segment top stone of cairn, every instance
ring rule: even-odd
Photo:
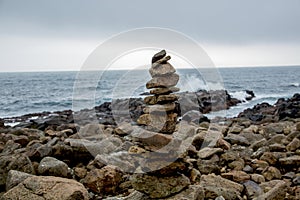
[[[163,50],[154,55],[152,58],[152,65],[150,69],[149,70],[150,74],[152,77],[152,78],[164,76],[168,76],[174,74],[176,71],[174,67],[167,61],[171,59],[171,57],[170,56],[166,56],[166,52],[167,51]]]

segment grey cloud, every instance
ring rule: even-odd
[[[217,0],[202,1],[192,0],[188,1],[154,0],[149,1],[133,0],[128,1],[114,0],[104,0],[100,1],[92,0],[88,1],[72,0],[67,1],[55,0],[48,1],[32,0],[21,1],[11,0],[2,0],[0,3],[0,23],[2,30],[0,34],[5,35],[21,35],[63,37],[98,37],[103,36],[107,37],[118,32],[133,28],[149,26],[169,28],[183,32],[198,40],[220,43],[236,43],[241,44],[267,42],[300,42],[300,1],[294,0],[285,1],[283,0],[267,0],[263,1],[259,0],[246,1],[234,0],[221,1]]]

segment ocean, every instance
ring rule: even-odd
[[[142,97],[140,94],[147,91],[144,84],[151,78],[147,70],[114,70],[102,72],[85,72],[78,76],[78,72],[20,72],[0,73],[0,82],[1,86],[0,95],[0,118],[18,116],[26,114],[47,111],[56,111],[72,109],[76,110],[91,107],[90,103],[92,98],[93,105],[99,105],[104,102],[109,101],[115,98]],[[232,96],[244,101],[246,95],[245,90],[253,90],[256,96],[252,101],[246,101],[226,111],[208,114],[209,117],[219,116],[234,117],[240,112],[259,103],[266,102],[274,104],[278,98],[289,98],[295,93],[300,93],[300,67],[295,66],[291,67],[252,67],[230,68],[219,68],[211,75],[220,77],[221,79],[215,82],[210,78],[212,82],[208,88],[207,81],[201,72],[195,69],[178,69],[177,73],[181,76],[178,85],[182,92],[187,91],[196,91],[200,89],[226,89]],[[81,104],[74,106],[74,99]]]

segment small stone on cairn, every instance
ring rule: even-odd
[[[141,125],[145,125],[148,130],[162,133],[171,134],[175,131],[177,119],[177,115],[174,111],[176,106],[175,103],[178,99],[176,95],[171,93],[179,91],[179,88],[175,87],[179,80],[179,75],[175,73],[176,71],[174,67],[167,61],[171,59],[171,57],[166,55],[166,51],[162,50],[154,55],[152,59],[152,65],[149,71],[152,78],[151,80],[147,82],[146,87],[147,89],[151,89],[149,94],[154,94],[145,98],[144,101],[148,106],[144,110],[144,114],[136,121]]]

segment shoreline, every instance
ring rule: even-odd
[[[185,101],[190,103],[190,105],[183,105],[185,110],[198,110],[204,114],[208,114],[212,112],[222,111],[223,110],[227,110],[233,107],[242,103],[248,102],[255,98],[253,91],[245,90],[245,99],[243,100],[238,99],[231,96],[227,90],[216,90],[212,91],[200,90],[196,92],[183,92],[175,93],[181,97],[182,104],[186,104]],[[101,113],[110,112],[108,104],[112,105],[112,101],[107,101],[91,109],[90,108],[86,108],[79,111],[68,110],[56,111],[46,111],[34,113],[30,113],[23,115],[19,116],[7,117],[0,118],[7,126],[11,125],[15,126],[21,123],[28,122],[39,119],[46,119],[53,116],[57,116],[66,114],[67,115],[72,115],[75,113],[79,113],[85,110],[96,110],[96,112],[103,112]],[[221,102],[222,105],[213,105],[213,111],[210,110],[212,105],[212,99],[209,98],[213,96],[220,99],[225,98]],[[128,98],[131,100],[136,101],[136,103],[142,105],[144,108],[142,97],[137,97],[133,98]],[[126,102],[128,99],[117,99],[114,101],[122,101]],[[133,112],[134,108],[129,107],[130,112]],[[141,113],[142,109],[141,108],[135,112]],[[204,105],[201,105],[197,102],[202,101]],[[189,99],[192,98],[194,102],[189,102]],[[143,93],[142,96],[144,96],[148,93]],[[138,118],[135,115],[134,119]]]
[[[197,115],[193,112],[185,113],[178,125],[174,134],[162,134],[144,130],[140,126],[125,121],[116,124],[110,119],[109,109],[111,104],[107,102],[94,108],[103,116],[97,123],[89,123],[89,109],[81,113],[80,118],[87,120],[80,124],[76,124],[67,117],[73,115],[72,111],[62,111],[58,114],[41,120],[37,118],[16,127],[0,127],[0,174],[3,178],[0,182],[0,200],[9,199],[24,195],[36,196],[38,192],[33,184],[43,189],[45,195],[57,194],[66,196],[71,199],[77,194],[82,199],[128,200],[133,199],[204,199],[222,197],[226,199],[299,199],[300,183],[300,94],[295,94],[290,99],[280,99],[273,105],[262,103],[241,112],[238,117],[226,119],[216,119],[209,122],[201,115]],[[131,103],[131,115],[136,118],[141,115],[142,106],[141,102],[135,99]],[[176,151],[172,153],[163,149],[166,145]],[[151,137],[139,137],[141,135],[150,134]],[[182,146],[186,141],[190,146]],[[119,101],[120,105],[125,102]],[[63,186],[64,190],[58,188]]]

